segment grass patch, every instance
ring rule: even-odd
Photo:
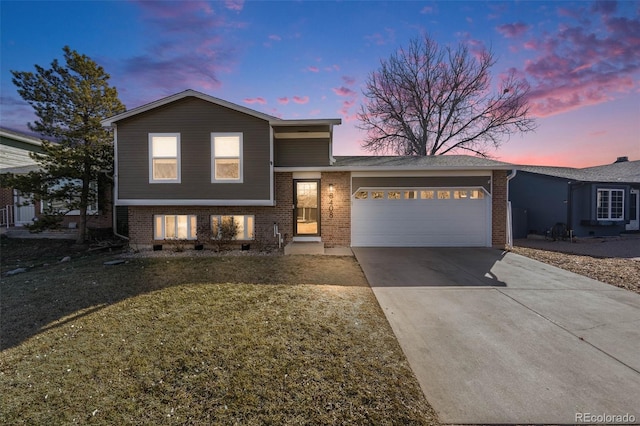
[[[437,424],[434,413],[428,405],[385,318],[353,257],[261,257],[132,259],[127,264],[110,267],[103,266],[106,255],[76,256],[69,262],[36,267],[23,274],[2,279],[2,352],[0,356],[0,423],[55,424],[68,423],[135,424]]]

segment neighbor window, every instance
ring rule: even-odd
[[[597,220],[623,220],[624,216],[624,190],[620,189],[597,189]]]
[[[152,183],[180,183],[180,133],[156,133],[154,134],[149,134],[149,165],[150,172],[149,181]]]
[[[254,240],[255,216],[251,215],[229,215],[225,216],[211,216],[211,225],[212,235],[214,239],[222,238],[223,228],[233,223],[236,225],[236,233],[233,239],[238,240]]]
[[[168,240],[172,239],[187,240],[193,240],[197,239],[197,216],[193,215],[154,215],[154,240]]]
[[[211,133],[212,153],[212,182],[242,182],[242,151],[243,137],[242,133]]]

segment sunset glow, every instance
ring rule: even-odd
[[[35,63],[47,68],[54,58],[60,59],[65,45],[91,57],[111,75],[111,84],[117,87],[122,101],[129,109],[190,88],[281,118],[342,118],[343,124],[334,129],[334,154],[339,155],[366,155],[360,146],[364,133],[357,128],[357,113],[363,101],[362,89],[368,74],[393,52],[420,34],[429,34],[441,44],[467,43],[474,54],[490,48],[499,60],[492,70],[497,88],[499,77],[513,72],[531,85],[531,111],[538,121],[537,132],[513,137],[492,154],[495,159],[516,163],[584,167],[612,163],[619,155],[640,160],[640,2],[557,2],[529,1],[509,2],[267,2],[228,0],[224,1],[126,1],[56,2],[1,1],[1,126],[25,131],[27,122],[35,120],[30,107],[22,101],[11,81],[10,70],[33,71]]]

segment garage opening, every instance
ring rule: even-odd
[[[490,246],[491,222],[491,197],[484,187],[423,187],[419,188],[360,188],[352,194],[352,219],[351,223],[352,245],[358,247],[401,247]]]

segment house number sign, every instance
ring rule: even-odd
[[[333,201],[333,193],[330,193],[329,196],[329,208],[328,206],[329,214],[329,218],[333,218],[333,208],[334,210]]]

